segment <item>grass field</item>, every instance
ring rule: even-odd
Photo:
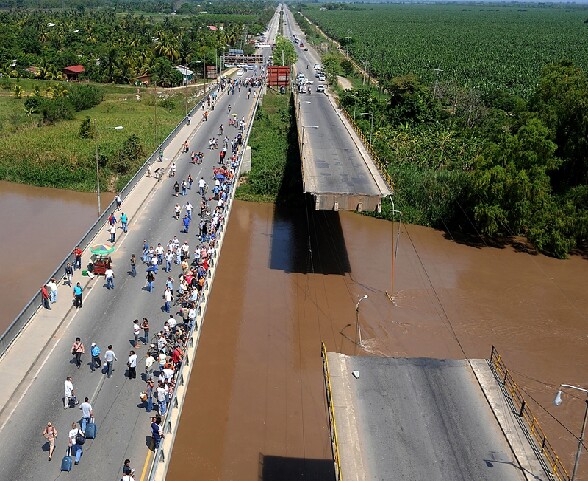
[[[102,184],[112,190],[122,187],[131,174],[121,177],[115,176],[108,164],[116,158],[124,142],[133,134],[138,137],[145,153],[150,154],[184,116],[186,97],[192,106],[196,101],[194,88],[188,90],[188,95],[183,89],[160,91],[157,112],[157,143],[155,137],[155,124],[154,89],[141,89],[138,101],[136,87],[109,85],[100,87],[105,93],[104,101],[94,108],[77,113],[74,120],[62,121],[52,125],[41,125],[39,115],[29,115],[25,112],[24,103],[26,96],[32,93],[35,85],[43,91],[48,85],[48,81],[22,80],[18,83],[26,90],[22,99],[17,99],[9,89],[0,90],[0,179],[22,183],[84,191],[95,190],[95,152],[97,143],[103,167],[101,171]],[[96,124],[97,137],[92,139],[84,139],[79,136],[80,125],[87,116]],[[133,161],[133,167],[139,167],[147,156]],[[123,130],[114,130],[115,126],[122,126]]]
[[[580,47],[588,43],[588,6],[573,5],[533,6],[527,5],[419,4],[355,5],[353,10],[321,10],[317,7],[304,7],[302,12],[314,21],[330,36],[347,45],[350,54],[360,62],[367,62],[368,69],[379,77],[390,77],[414,73],[427,83],[453,81],[464,86],[479,89],[484,93],[496,90],[507,90],[527,98],[536,84],[540,71],[545,65],[569,59],[584,69],[588,69],[588,49]]]

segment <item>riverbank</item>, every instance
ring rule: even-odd
[[[75,113],[74,120],[62,120],[51,125],[42,124],[38,115],[27,113],[24,104],[27,97],[38,89],[47,96],[47,89],[59,83],[36,80],[7,80],[10,86],[19,85],[23,88],[22,98],[15,98],[10,89],[0,90],[0,179],[24,184],[86,192],[96,191],[96,157],[98,157],[101,190],[115,192],[124,186],[149,155],[185,116],[186,109],[191,109],[204,94],[203,85],[196,85],[180,90],[158,88],[156,97],[155,89],[141,88],[125,85],[110,85],[93,84],[104,94],[104,100],[95,107]],[[81,131],[86,118],[89,122],[90,135],[84,135]]]

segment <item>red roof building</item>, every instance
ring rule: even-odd
[[[64,67],[63,72],[66,77],[68,81],[73,81],[78,80],[79,75],[85,72],[85,68],[81,65],[71,65],[73,66]]]

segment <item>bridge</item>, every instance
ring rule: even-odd
[[[121,479],[122,460],[129,458],[137,471],[136,481],[163,480],[168,467],[174,439],[216,269],[216,261],[224,240],[224,229],[232,208],[232,188],[216,235],[216,251],[210,255],[209,267],[197,306],[197,317],[186,344],[186,354],[176,376],[176,388],[169,400],[169,409],[163,419],[163,430],[166,436],[158,450],[150,449],[150,417],[138,396],[145,388],[145,347],[135,347],[132,330],[133,320],[148,317],[153,335],[164,328],[164,321],[169,315],[162,311],[162,294],[168,274],[177,284],[180,266],[174,264],[169,274],[160,270],[156,277],[153,293],[145,289],[146,268],[140,260],[143,242],[166,245],[175,235],[182,242],[187,241],[192,253],[199,244],[197,237],[200,199],[198,180],[203,176],[211,192],[215,177],[212,169],[218,166],[219,150],[207,150],[208,139],[218,136],[219,124],[225,124],[225,134],[233,139],[239,130],[226,125],[229,103],[238,118],[245,117],[244,143],[247,139],[260,97],[247,99],[246,88],[231,94],[226,87],[218,96],[215,109],[208,112],[208,121],[202,113],[207,108],[205,98],[191,111],[192,123],[182,121],[162,144],[163,158],[160,162],[157,149],[122,191],[122,211],[129,217],[128,234],[117,229],[116,250],[111,255],[115,277],[115,289],[106,289],[103,276],[84,276],[81,269],[74,272],[73,285],[79,282],[83,289],[83,307],[77,310],[72,304],[72,289],[61,281],[57,290],[57,302],[48,309],[40,308],[41,298],[37,294],[0,338],[0,435],[7,440],[0,451],[1,480],[15,479],[33,481],[60,478],[60,460],[67,450],[68,431],[82,417],[78,409],[63,409],[65,376],[72,376],[75,393],[80,402],[87,396],[93,407],[98,431],[97,439],[85,442],[80,466],[74,466],[72,474],[76,480]],[[108,241],[107,216],[117,208],[112,203],[78,243],[83,248],[82,267],[88,265],[92,260],[89,246]],[[95,341],[104,353],[111,344],[118,358],[111,378],[90,369],[90,344]],[[188,199],[194,207],[189,233],[183,231],[182,221],[172,217],[174,204],[184,205]],[[50,420],[59,432],[52,462],[48,461],[49,444],[41,437],[41,432]],[[77,336],[85,343],[86,352],[79,367],[72,360],[71,346]],[[195,183],[185,196],[174,196],[174,182],[186,179],[190,173]],[[126,364],[131,348],[138,353],[137,379],[130,378]],[[186,140],[190,151],[204,151],[202,164],[190,164],[190,154],[181,149]],[[137,276],[130,275],[130,256],[137,255]],[[67,257],[52,276],[61,279]],[[168,177],[172,161],[177,164],[176,177]],[[270,24],[270,32],[276,32],[277,13]],[[240,149],[237,180],[244,150]],[[176,313],[175,318],[180,324],[183,320]],[[210,200],[210,211],[217,203]]]
[[[380,169],[342,111],[336,105],[335,101],[327,89],[326,93],[300,94],[294,88],[297,127],[302,166],[304,190],[314,198],[315,210],[327,210],[380,211],[381,199],[392,194],[391,187],[385,180],[386,173]],[[316,88],[313,65],[320,62],[320,57],[310,49],[304,50],[297,46],[298,60],[293,71],[302,73],[315,82],[312,86]],[[291,39],[293,34],[300,36],[301,32],[298,28],[290,11],[285,7],[286,21],[284,25],[285,36]]]

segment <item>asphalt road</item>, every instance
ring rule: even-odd
[[[145,290],[145,268],[139,261],[137,278],[130,277],[128,260],[133,252],[140,258],[143,240],[164,245],[176,234],[182,243],[187,239],[192,252],[196,246],[199,198],[197,191],[197,181],[202,175],[211,185],[213,165],[217,165],[218,151],[208,151],[208,138],[217,136],[221,122],[230,138],[236,136],[238,130],[228,126],[227,104],[233,105],[231,112],[245,118],[253,105],[254,97],[247,101],[245,88],[239,94],[222,96],[216,107],[190,140],[190,150],[202,150],[205,154],[202,165],[189,164],[189,154],[183,154],[177,161],[177,175],[175,179],[164,177],[155,191],[149,196],[136,218],[130,219],[128,235],[117,234],[116,252],[112,255],[116,286],[111,292],[105,289],[102,277],[95,281],[92,288],[84,292],[84,305],[50,346],[47,359],[34,382],[0,433],[2,445],[0,452],[0,480],[10,481],[63,479],[69,474],[60,472],[60,462],[67,445],[67,434],[72,423],[81,418],[79,409],[63,410],[64,379],[70,374],[79,400],[88,395],[94,408],[98,432],[97,440],[86,442],[80,465],[74,467],[69,479],[96,481],[120,479],[123,460],[129,458],[140,476],[146,458],[149,439],[149,415],[140,407],[139,393],[146,386],[141,379],[129,380],[126,376],[126,361],[132,345],[132,321],[144,317],[149,318],[152,334],[160,330],[169,315],[162,311],[163,285],[167,277],[163,270],[156,277],[155,290],[152,294]],[[112,344],[118,359],[112,378],[107,379],[99,372],[90,373],[88,353],[84,356],[82,368],[77,370],[69,350],[76,336],[80,336],[89,352],[91,342],[97,342],[104,354],[108,344]],[[181,233],[181,222],[172,217],[174,203],[185,204],[188,199],[196,208],[189,234]],[[50,420],[59,430],[54,459],[48,463],[48,453],[43,450],[45,441],[40,433]],[[173,182],[186,178],[190,173],[196,182],[185,198],[172,196]],[[145,347],[139,349],[138,374],[144,370]],[[180,266],[174,266],[171,276],[177,281]],[[108,241],[109,237],[105,229],[98,241]],[[202,113],[198,111],[193,118],[194,123],[199,120]],[[57,302],[70,302],[69,297]]]
[[[325,94],[316,92],[316,86],[319,82],[315,76],[314,63],[320,63],[320,58],[310,47],[307,52],[294,43],[298,56],[296,71],[304,74],[306,78],[314,82],[311,86],[313,94],[298,94],[302,135],[304,140],[303,150],[304,166],[304,187],[306,192],[324,193],[363,194],[373,196],[382,194],[348,132]],[[284,25],[285,37],[291,40],[294,33],[300,38],[304,38],[290,11],[284,6],[286,18]]]
[[[350,442],[359,450],[341,451],[342,456],[354,455],[349,451],[361,452],[367,480],[453,481],[524,481],[520,469],[466,361],[441,360],[420,358],[409,359],[361,357],[346,357],[345,381],[351,390],[359,438]],[[352,371],[358,371],[360,376],[356,379],[350,375]],[[349,479],[356,479],[349,473]]]

